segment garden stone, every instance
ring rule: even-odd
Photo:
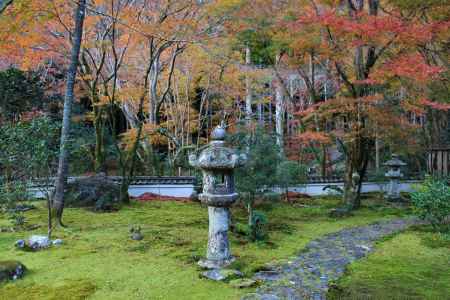
[[[131,238],[132,240],[139,241],[143,239],[143,235],[142,234],[138,232],[134,232],[133,234],[132,232]]]
[[[239,288],[248,288],[256,285],[257,283],[257,281],[252,279],[247,278],[244,278],[240,279],[236,279],[232,280],[229,282],[232,287]]]
[[[0,261],[0,282],[7,280],[16,280],[21,278],[25,275],[26,268],[23,264],[18,261]]]
[[[26,247],[26,243],[25,240],[21,239],[19,240],[17,240],[14,245],[15,245],[16,248],[20,249],[24,249]]]
[[[329,217],[334,218],[341,218],[348,217],[353,215],[351,211],[349,209],[345,208],[335,208],[337,209],[332,209],[329,213]]]
[[[243,300],[262,300],[264,296],[256,293],[250,293],[241,298]],[[274,298],[271,299],[269,298],[265,298],[263,299],[270,300],[279,300],[279,298],[275,296],[270,296]]]
[[[58,246],[63,244],[63,240],[61,239],[56,239],[52,241],[52,245]]]
[[[32,235],[28,240],[28,246],[33,250],[38,250],[42,249],[47,248],[51,245],[51,241],[49,240],[47,236],[37,235]]]
[[[120,186],[108,178],[103,172],[94,176],[78,178],[71,182],[68,182],[65,194],[65,206],[70,207],[87,207],[92,208],[96,211],[112,211],[117,210],[120,206]]]
[[[279,280],[280,276],[279,272],[273,271],[260,271],[255,274],[254,277],[256,280],[271,281]]]
[[[241,271],[230,269],[212,269],[201,273],[201,276],[208,279],[216,281],[226,281],[240,277],[244,276],[243,275]]]
[[[190,200],[194,202],[198,202],[200,201],[199,196],[199,194],[195,191],[193,191],[189,197]]]
[[[130,228],[130,230],[131,236],[130,236],[132,240],[139,241],[143,239],[143,234],[142,236],[141,230],[142,230],[140,226],[134,226]]]

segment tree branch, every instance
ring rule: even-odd
[[[13,3],[13,0],[0,0],[0,14],[1,14],[5,11],[7,7]]]

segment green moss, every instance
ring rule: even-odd
[[[426,241],[436,238],[437,233],[411,230],[378,243],[377,250],[366,259],[361,260],[351,265],[348,270],[346,276],[340,279],[329,293],[328,299],[447,299],[450,294],[450,274],[449,270],[450,260],[450,247],[430,247]]]
[[[51,287],[43,285],[30,285],[24,286],[20,283],[15,285],[10,284],[4,287],[1,291],[1,299],[14,299],[39,300],[43,299],[50,300],[69,300],[86,299],[95,292],[96,287],[88,281],[82,280],[75,281],[68,281],[61,285],[55,287]]]
[[[16,251],[13,246],[15,240],[37,233],[45,232],[46,209],[42,206],[25,214],[30,224],[39,224],[41,228],[26,232],[1,233],[0,244],[0,260],[16,259],[22,261],[31,271],[24,279],[0,287],[0,299],[52,299],[60,289],[70,289],[73,295],[89,293],[89,299],[238,299],[248,291],[236,289],[226,284],[200,279],[196,262],[205,254],[208,234],[207,210],[196,203],[166,202],[133,203],[118,212],[98,214],[82,209],[65,209],[64,220],[68,228],[54,230],[54,237],[64,239],[64,245],[35,253]],[[323,199],[308,199],[300,206],[284,204],[258,207],[267,215],[269,223],[268,229],[269,239],[265,242],[251,243],[239,234],[230,234],[232,252],[238,258],[232,267],[239,269],[248,276],[268,263],[293,256],[310,241],[322,235],[348,227],[362,225],[405,214],[405,209],[387,206],[378,200],[365,200],[365,206],[352,217],[336,221],[327,217],[329,209],[337,205],[339,200],[330,197]],[[144,238],[141,242],[129,239],[129,229],[132,224],[141,226]],[[232,210],[233,221],[245,224],[247,216],[244,209],[237,207]],[[0,214],[0,223],[7,217]],[[2,297],[9,294],[9,298]]]
[[[0,272],[5,271],[9,271],[7,272],[14,271],[18,265],[20,265],[20,262],[13,260],[9,260],[5,261],[0,261]]]

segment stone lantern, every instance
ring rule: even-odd
[[[208,206],[209,222],[209,235],[206,259],[199,261],[199,265],[208,269],[215,269],[224,267],[230,264],[234,259],[231,255],[228,238],[229,221],[230,217],[229,207],[235,202],[238,197],[234,183],[233,170],[238,167],[243,165],[247,159],[246,154],[239,154],[234,150],[225,146],[226,129],[223,123],[213,130],[211,136],[211,142],[203,149],[199,155],[191,154],[189,157],[189,162],[191,166],[201,169],[203,174],[203,191],[199,196],[200,201]]]
[[[389,185],[387,191],[386,197],[391,200],[395,200],[400,198],[399,183],[399,179],[404,176],[401,172],[401,167],[406,165],[407,164],[399,159],[397,154],[392,154],[391,159],[384,163],[385,166],[389,167],[389,169],[385,174],[385,175],[389,180]]]

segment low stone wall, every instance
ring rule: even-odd
[[[195,177],[137,177],[132,183],[129,188],[129,195],[133,197],[137,197],[145,193],[152,193],[164,196],[181,197],[190,197],[192,193],[196,190],[196,182]],[[324,190],[324,186],[337,186],[343,188],[343,182],[327,182],[319,183],[308,183],[303,185],[293,186],[289,188],[289,191],[304,193],[313,196],[327,195],[334,192],[330,190]],[[385,192],[388,186],[388,182],[364,182],[362,188],[362,193],[375,192]],[[413,185],[419,184],[421,180],[404,180],[399,183],[399,190],[402,192],[411,192],[413,189]],[[34,198],[44,198],[45,186],[41,184],[41,185],[36,184],[27,189]],[[113,180],[120,182],[120,177],[113,177]],[[280,191],[280,189],[275,188],[274,191]]]
[[[196,184],[196,178],[187,176],[183,177],[161,176],[162,177],[152,176],[137,176],[131,183],[128,190],[130,196],[137,197],[145,193],[152,193],[164,196],[179,197],[183,197],[185,198],[190,197],[195,190]],[[35,181],[28,189],[28,191],[33,198],[45,198],[45,194],[47,190],[53,191],[53,186],[48,187],[41,181]],[[121,181],[121,177],[112,176],[109,178],[118,183]],[[68,181],[73,181],[76,177],[70,177]]]
[[[303,185],[290,187],[289,191],[304,193],[313,196],[327,195],[334,192],[331,190],[323,190],[327,186],[336,186],[341,188],[345,187],[343,182],[334,182],[332,183],[310,183]],[[362,193],[375,192],[383,192],[387,191],[388,186],[389,182],[364,182],[362,186]],[[421,180],[404,180],[399,183],[399,192],[412,192],[414,185],[421,183]]]

